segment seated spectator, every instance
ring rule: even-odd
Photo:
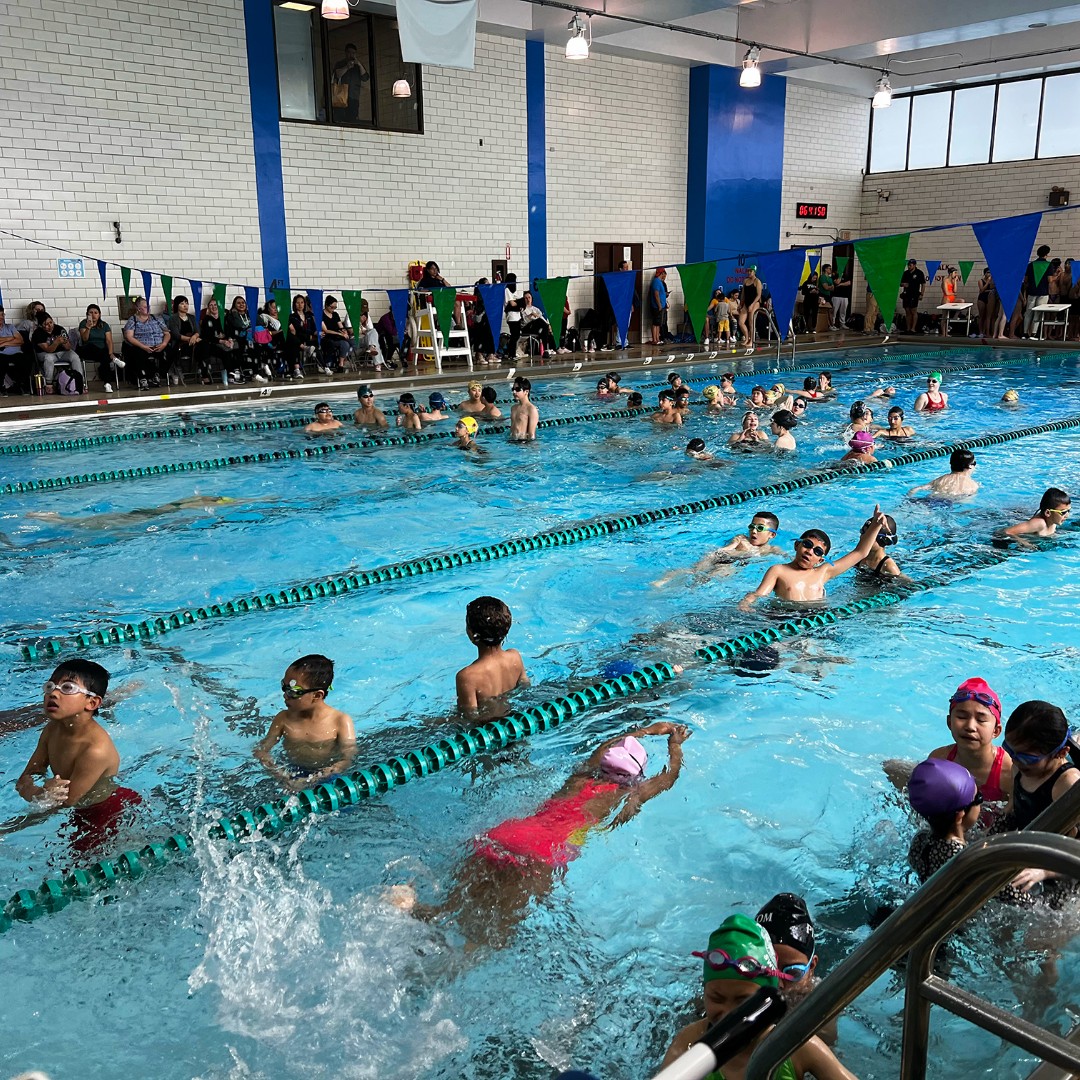
[[[382,372],[387,364],[380,344],[378,332],[372,323],[370,316],[368,301],[362,299],[360,322],[358,331],[359,345],[359,355],[362,362],[373,363],[377,372]]]
[[[557,351],[550,323],[539,308],[534,305],[532,293],[526,290],[523,294],[524,305],[521,312],[522,324],[520,334],[528,336],[535,336],[539,337],[544,348],[549,351]]]
[[[67,366],[71,374],[75,379],[78,393],[85,393],[85,374],[83,361],[72,348],[68,333],[63,327],[57,325],[49,313],[44,311],[38,314],[39,325],[32,336],[31,341],[39,359],[43,366],[46,385],[52,386],[56,377],[56,367]]]
[[[255,372],[255,359],[251,352],[251,319],[248,311],[246,299],[239,295],[234,298],[229,311],[225,315],[224,325],[225,333],[232,342],[232,366],[234,371],[238,371],[241,379],[245,381],[252,379],[258,382],[267,382],[266,375]]]
[[[27,306],[25,318],[16,324],[16,328],[23,336],[28,344],[32,336],[38,327],[38,315],[46,310],[44,303],[40,301],[34,301]]]
[[[275,372],[282,376],[286,373],[283,367],[284,362],[282,354],[284,339],[276,301],[271,299],[262,308],[258,309],[256,324],[252,331],[252,349],[257,370],[268,378],[272,378]]]
[[[233,340],[226,335],[221,322],[219,306],[215,298],[211,298],[207,304],[199,324],[200,339],[207,352],[207,366],[209,367],[216,361],[220,366],[222,372],[229,372],[233,357]],[[235,375],[239,379],[239,371]]]
[[[292,379],[303,379],[303,365],[307,359],[314,357],[317,338],[317,330],[313,315],[310,310],[308,298],[304,295],[298,295],[293,298],[291,313],[289,317],[284,347],[284,357]]]
[[[151,314],[146,299],[140,296],[135,302],[135,311],[125,324],[123,332],[125,342],[122,351],[125,362],[132,368],[129,378],[136,379],[138,388],[160,387],[159,364],[164,358],[171,336],[167,328],[160,318]]]
[[[284,334],[281,319],[276,300],[270,298],[258,313],[258,324],[268,330],[271,335],[273,347],[278,350],[282,350],[284,343]]]
[[[23,336],[14,325],[6,322],[4,308],[0,304],[0,390],[3,394],[30,393],[30,377],[32,365],[32,356],[27,353],[27,344]]]
[[[79,324],[77,350],[85,362],[96,363],[99,377],[105,392],[109,393],[113,391],[114,372],[123,362],[117,363],[113,355],[114,343],[110,325],[101,318],[101,312],[98,304],[90,304],[86,309],[86,316]]]
[[[398,343],[399,339],[396,325],[392,311],[388,310],[374,325],[378,335],[380,350],[384,358],[384,363],[389,364],[393,359],[393,355],[398,349]],[[399,358],[404,359],[399,353]]]
[[[190,302],[186,296],[176,296],[172,303],[172,314],[167,324],[171,336],[169,352],[169,368],[167,372],[167,382],[171,385],[174,380],[178,386],[183,378],[183,364],[187,362],[193,365],[197,364],[202,384],[207,385],[213,380],[208,361],[208,350],[204,348],[200,349],[201,339],[194,317],[190,312]]]
[[[331,375],[345,371],[345,361],[351,353],[352,349],[348,333],[337,310],[338,300],[330,294],[325,301],[322,322],[322,343],[323,365],[320,373]]]

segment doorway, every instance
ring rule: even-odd
[[[596,277],[594,281],[594,309],[601,318],[602,333],[606,335],[613,319],[605,285],[598,275],[617,270],[622,262],[629,262],[629,268],[636,271],[635,286],[635,301],[632,307],[627,339],[630,344],[641,344],[642,314],[641,302],[642,282],[643,243],[632,243],[594,242],[594,262]]]

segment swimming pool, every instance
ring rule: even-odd
[[[688,955],[731,908],[753,911],[777,890],[803,892],[822,927],[826,966],[866,935],[866,914],[905,895],[910,824],[879,769],[883,757],[918,757],[940,742],[947,694],[968,673],[987,676],[1011,707],[1037,695],[1074,709],[1077,696],[1075,547],[1069,535],[1054,545],[780,647],[779,666],[762,678],[720,664],[692,667],[676,682],[591,712],[560,729],[397,790],[376,801],[231,850],[201,842],[195,859],[0,936],[0,958],[11,982],[1,1060],[10,1072],[35,1065],[60,1075],[129,1066],[172,1076],[544,1076],[572,1062],[610,1078],[650,1075],[686,1014],[700,968]],[[957,509],[904,500],[903,493],[948,468],[938,460],[651,525],[621,535],[366,588],[354,594],[182,628],[156,640],[87,651],[112,670],[114,686],[138,683],[108,718],[127,784],[144,793],[143,815],[116,850],[279,796],[250,751],[279,704],[278,679],[291,657],[321,650],[338,661],[333,700],[356,718],[363,764],[430,741],[453,727],[453,672],[471,658],[462,623],[465,602],[483,592],[504,597],[516,616],[509,643],[522,651],[535,684],[519,700],[540,701],[592,680],[611,658],[688,660],[696,646],[769,622],[770,612],[738,613],[733,603],[759,580],[760,565],[703,586],[649,584],[741,530],[756,508],[780,515],[782,543],[815,523],[845,551],[876,500],[899,520],[899,564],[914,578],[964,566],[996,525],[1031,509],[1045,486],[1075,487],[1080,467],[1068,432],[1031,437],[979,452],[980,496]],[[130,621],[258,591],[607,516],[674,504],[801,474],[839,454],[847,404],[894,379],[908,407],[928,365],[916,360],[837,372],[841,404],[816,405],[792,458],[721,453],[722,468],[690,466],[680,450],[692,433],[718,445],[739,414],[663,432],[628,418],[550,428],[536,446],[512,447],[491,435],[481,461],[434,443],[4,496],[5,651],[13,677],[6,704],[33,706],[48,666],[22,659],[23,644],[103,622]],[[412,880],[425,901],[439,898],[476,834],[543,801],[597,742],[628,726],[667,718],[693,727],[681,779],[622,829],[595,834],[548,897],[536,903],[502,947],[465,951],[455,923],[419,924],[381,901],[386,885]],[[946,376],[950,412],[913,420],[918,447],[1080,415],[1076,359],[1002,357],[1008,367]],[[0,459],[6,482],[306,444],[298,431],[221,434]],[[858,1076],[895,1075],[901,1000],[885,978],[841,1022],[841,1055]],[[56,817],[0,841],[5,896],[69,865],[70,852]],[[931,1059],[1012,1076],[1026,1075],[1030,1061],[935,1015]],[[1037,966],[960,955],[980,991],[1037,1019]],[[36,739],[33,707],[4,717],[2,818],[22,809],[12,786]],[[570,416],[598,410],[584,378],[543,385],[542,416]],[[143,518],[136,512],[198,494],[228,496],[237,502]],[[123,515],[102,530],[87,522],[26,519],[26,512]],[[1059,1001],[1080,988],[1072,944],[1060,961]],[[48,1039],[40,1017],[87,1038],[69,1049]],[[270,402],[256,412],[271,419],[311,409]],[[842,578],[829,602],[866,594],[860,584]],[[1022,389],[1018,409],[997,404],[1006,386]],[[107,422],[110,432],[148,423],[141,417]],[[24,429],[0,435],[0,446],[29,439]],[[961,352],[934,364],[985,361]],[[66,438],[67,423],[32,435]],[[767,380],[741,374],[739,389]]]

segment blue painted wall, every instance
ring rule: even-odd
[[[690,69],[686,237],[686,261],[729,259],[741,253],[777,250],[780,223],[783,162],[786,83],[782,78],[763,76],[761,86],[750,90],[739,87],[739,69],[708,65]]]
[[[545,85],[545,56],[544,41],[528,39],[525,43],[527,125],[529,281],[547,275],[546,140]]]
[[[257,196],[264,283],[267,288],[276,279],[278,287],[289,287],[290,281],[283,185],[278,90],[276,72],[272,5],[266,0],[244,0],[244,8]]]

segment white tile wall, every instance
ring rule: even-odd
[[[226,276],[254,283],[262,279],[255,191],[242,0],[191,0],[179,6],[155,0],[108,0],[91,4],[54,0],[25,4],[0,0],[0,128],[5,138],[0,228],[130,266],[214,280]],[[66,326],[80,318],[87,302],[103,302],[95,263],[89,262],[84,280],[59,280],[55,252],[0,235],[0,277],[9,319],[20,316],[27,301],[40,298]],[[123,291],[118,270],[111,272],[105,318],[116,321],[115,297]],[[115,245],[111,221],[121,221],[123,244]]]

